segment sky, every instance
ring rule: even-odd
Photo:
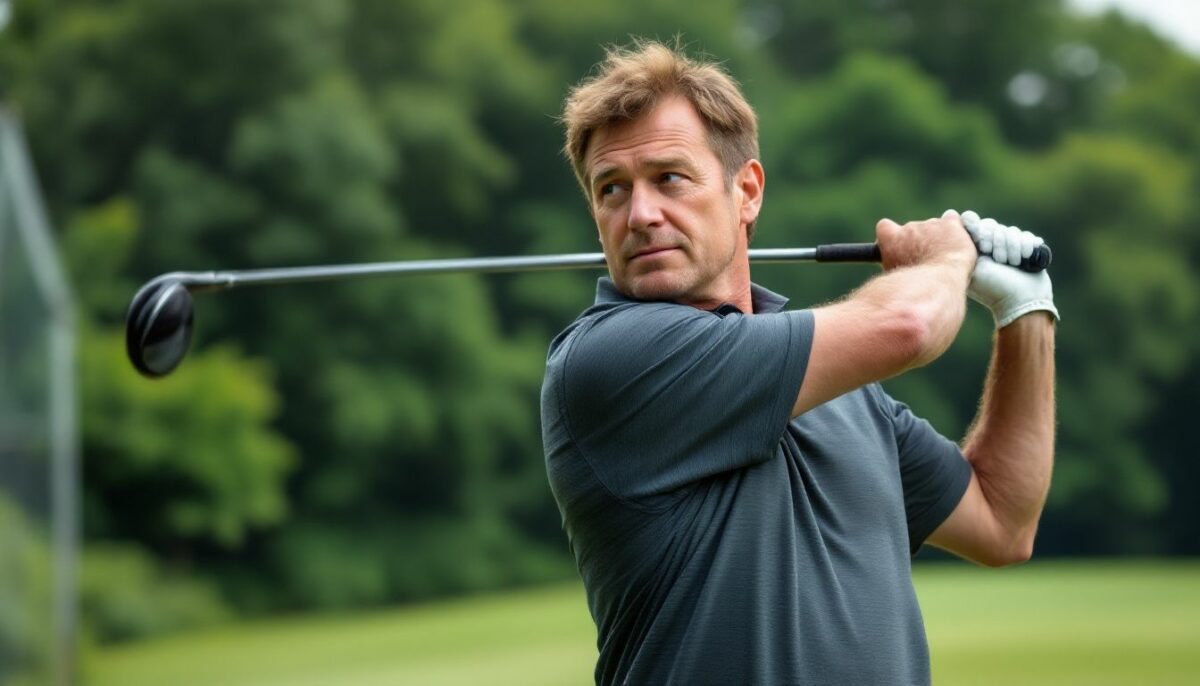
[[[1200,0],[1069,0],[1069,4],[1088,14],[1101,12],[1111,7],[1116,7],[1128,16],[1142,21],[1148,24],[1160,34],[1172,39],[1194,54],[1200,55]]]

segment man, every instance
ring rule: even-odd
[[[599,633],[596,681],[605,684],[922,684],[930,680],[928,649],[911,579],[910,557],[925,542],[993,567],[1027,560],[1049,484],[1053,447],[1053,345],[1055,312],[1048,278],[1001,265],[1030,252],[1040,239],[967,213],[967,229],[957,214],[901,225],[884,218],[875,228],[885,270],[841,301],[807,310],[784,310],[784,298],[750,283],[747,248],[763,199],[765,175],[758,158],[756,116],[730,78],[714,65],[695,62],[657,43],[610,52],[599,73],[572,90],[565,107],[567,150],[596,223],[611,277],[599,281],[597,301],[551,344],[542,396],[543,435],[549,476]],[[960,451],[875,383],[934,360],[950,345],[962,322],[967,292],[991,307],[998,329],[980,412]]]

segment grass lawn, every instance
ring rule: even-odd
[[[593,630],[579,586],[572,585],[383,611],[241,623],[218,629],[99,650],[86,660],[86,683],[101,686],[283,685],[518,684],[523,686],[589,684],[595,655]],[[1040,562],[1008,570],[984,570],[956,563],[919,566],[915,575],[933,655],[934,684],[1089,684],[1200,684],[1200,562],[1120,562],[1089,560],[1069,563]]]

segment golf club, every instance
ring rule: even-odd
[[[233,271],[173,272],[160,275],[144,284],[131,301],[126,320],[126,349],[131,362],[140,373],[151,378],[159,378],[172,372],[187,354],[193,330],[194,316],[192,293],[227,290],[239,286],[297,283],[373,276],[457,273],[497,273],[604,268],[606,264],[602,252],[543,256],[446,259],[262,269]],[[748,252],[750,261],[757,264],[807,262],[880,262],[879,247],[873,243],[820,245],[814,248],[753,249]],[[1043,245],[1020,265],[1021,269],[1032,272],[1041,271],[1049,265],[1052,257],[1049,247]]]

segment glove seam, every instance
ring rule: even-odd
[[[1031,312],[1040,310],[1050,312],[1054,317],[1057,322],[1062,320],[1057,310],[1052,301],[1048,300],[1035,300],[1027,303],[1013,310],[1006,312],[1003,318],[996,317],[996,328],[998,329],[1008,325],[1020,317]]]

